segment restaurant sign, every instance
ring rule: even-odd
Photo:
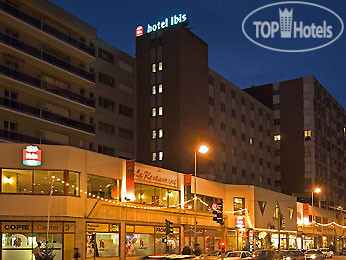
[[[159,171],[155,169],[151,169],[147,168],[139,167],[136,166],[135,169],[134,178],[135,182],[136,182],[161,185],[170,187],[175,188],[177,188],[178,181],[177,178],[177,174],[166,172],[168,171],[161,170]]]
[[[30,166],[39,166],[42,164],[41,157],[41,151],[37,146],[33,145],[29,145],[24,149],[23,150],[23,165]]]

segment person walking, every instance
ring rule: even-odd
[[[33,255],[35,256],[35,260],[41,260],[42,258],[41,246],[41,242],[37,242],[37,246],[32,250]]]
[[[187,245],[183,248],[182,253],[184,255],[192,255],[192,253],[191,248]]]
[[[80,259],[80,255],[79,250],[78,248],[74,248],[74,256],[73,260],[79,260]]]

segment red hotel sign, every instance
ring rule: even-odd
[[[37,146],[33,145],[29,145],[24,149],[23,150],[23,164],[27,166],[39,166],[42,164],[41,157],[41,151]]]

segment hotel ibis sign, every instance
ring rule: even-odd
[[[145,33],[149,33],[153,32],[172,26],[179,24],[181,24],[187,21],[187,15],[185,14],[177,14],[179,15],[175,15],[168,18],[168,17],[153,24],[149,24],[147,25],[145,31],[143,26],[138,26],[136,29],[136,37],[139,36],[143,35]]]
[[[39,166],[42,164],[41,157],[41,151],[37,146],[33,145],[27,145],[23,150],[23,165],[30,166]]]

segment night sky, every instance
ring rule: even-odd
[[[209,44],[209,66],[241,88],[246,88],[251,86],[280,81],[313,74],[331,94],[345,107],[346,103],[346,32],[344,31],[340,38],[330,45],[321,49],[309,52],[297,53],[285,53],[268,50],[258,46],[248,40],[242,32],[242,21],[251,11],[262,6],[277,1],[259,0],[219,0],[215,1],[209,0],[128,0],[124,1],[116,0],[51,0],[56,4],[97,28],[98,37],[129,54],[135,57],[135,28],[139,25],[145,26],[149,23],[152,24],[175,14],[186,13],[190,22],[189,26],[193,32]],[[334,11],[346,22],[346,0],[314,0],[309,2],[320,4]],[[307,15],[311,17],[319,15],[310,11]]]

